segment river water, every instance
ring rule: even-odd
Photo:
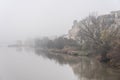
[[[120,72],[117,70],[116,69],[112,69],[103,64],[100,63],[93,59],[85,57],[78,57],[62,54],[55,53],[43,52],[42,51],[38,49],[22,48],[7,48],[3,47],[5,48],[0,48],[0,80],[120,80]]]

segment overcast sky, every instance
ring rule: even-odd
[[[111,11],[113,11],[120,10],[120,0],[0,0],[0,42],[10,41],[12,40],[23,39],[31,37],[48,36],[61,35],[65,33],[71,28],[73,20],[78,20],[82,19],[87,16],[91,13],[93,12],[97,12],[99,14],[103,14],[108,13]]]

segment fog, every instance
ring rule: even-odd
[[[0,43],[7,42],[9,42],[20,39],[33,38],[43,36],[53,36],[57,35],[58,36],[64,34],[66,34],[69,29],[71,28],[73,20],[78,20],[82,19],[87,16],[91,13],[93,12],[97,12],[99,14],[103,14],[108,13],[111,11],[119,10],[120,8],[120,4],[119,6],[120,0],[0,0]]]

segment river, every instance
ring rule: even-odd
[[[0,50],[0,80],[120,80],[120,71],[119,71],[116,69],[112,69],[105,65],[98,62],[94,59],[89,58],[85,57],[77,57],[63,54],[46,52],[42,52],[42,51],[38,49],[24,48],[13,48],[1,47]]]

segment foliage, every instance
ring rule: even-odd
[[[47,48],[51,48],[62,49],[66,46],[78,46],[77,42],[75,40],[69,39],[63,37],[59,37],[53,40],[50,40],[50,39],[46,37],[47,38],[40,39],[36,39],[35,42],[36,47]]]
[[[105,61],[108,60],[107,57],[108,50],[109,52],[112,48],[113,47],[112,42],[118,38],[119,38],[120,34],[119,36],[120,32],[120,25],[116,24],[115,19],[114,21],[114,17],[113,19],[112,17],[110,21],[106,21],[106,18],[105,20],[103,16],[101,20],[101,17],[93,16],[95,15],[91,15],[85,19],[81,21],[80,20],[79,26],[80,30],[78,36],[80,39],[78,40],[82,40],[84,41],[81,41],[85,43],[81,43],[83,48],[88,49],[92,51],[95,51],[96,53],[100,53],[102,57],[103,62],[105,59]]]

